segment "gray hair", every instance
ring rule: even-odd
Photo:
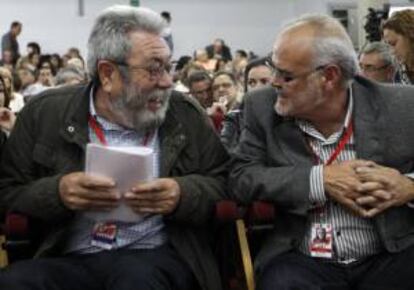
[[[394,57],[392,53],[391,52],[389,45],[383,42],[377,41],[369,43],[362,49],[361,54],[368,54],[375,53],[379,54],[380,57],[384,63],[384,65],[390,65],[395,66],[396,62]]]
[[[85,82],[87,79],[86,72],[77,66],[71,65],[68,66],[60,69],[56,76],[55,80],[55,84],[56,86],[60,85],[64,85],[68,83],[71,79],[76,79],[80,81],[78,82]]]
[[[313,41],[313,58],[312,63],[314,67],[323,66],[329,64],[335,64],[341,68],[343,85],[346,86],[358,72],[359,68],[357,55],[350,38],[345,29],[339,21],[332,17],[325,15],[314,14],[312,15],[304,15],[285,26],[284,29],[285,30],[304,25],[312,27],[315,33],[315,38]]]
[[[138,8],[124,5],[114,5],[102,11],[96,20],[88,40],[88,48],[87,65],[90,76],[92,80],[97,80],[97,62],[101,59],[107,59],[119,62],[125,62],[131,48],[131,43],[128,34],[134,31],[142,31],[160,35],[166,24],[159,14],[147,8]]]

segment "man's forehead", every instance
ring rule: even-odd
[[[310,62],[310,58],[312,51],[312,46],[313,38],[305,34],[299,33],[290,32],[285,32],[278,36],[274,43],[272,54],[272,61],[276,66],[280,63],[288,63],[294,65],[306,65]]]
[[[138,31],[130,34],[130,37],[132,45],[131,53],[131,57],[136,58],[138,57],[144,61],[156,60],[166,62],[171,58],[171,52],[165,40],[159,35],[146,32]]]

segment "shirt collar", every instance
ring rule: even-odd
[[[353,97],[352,86],[350,85],[348,89],[348,106],[346,115],[341,129],[337,132],[332,135],[334,139],[338,138],[341,134],[350,124],[352,116],[353,106]],[[313,136],[314,137],[320,139],[324,139],[320,133],[315,129],[311,122],[301,119],[295,119],[295,121],[301,130],[306,133]],[[327,139],[331,139],[331,137],[330,138]]]

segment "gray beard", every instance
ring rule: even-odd
[[[169,101],[171,94],[171,89],[163,90],[157,89],[146,95],[142,94],[137,88],[127,84],[121,95],[111,102],[111,109],[117,117],[118,119],[122,120],[122,124],[127,127],[139,131],[153,131],[159,128],[162,124],[165,118],[169,105]],[[149,100],[159,100],[163,103],[158,110],[154,112],[148,109],[147,106]]]

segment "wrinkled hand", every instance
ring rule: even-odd
[[[134,211],[138,213],[165,214],[168,214],[174,211],[177,206],[180,199],[181,193],[179,185],[174,179],[168,178],[161,178],[148,182],[136,184],[129,193],[128,191],[124,196],[126,203],[133,208]]]
[[[112,209],[116,207],[120,199],[120,193],[115,188],[115,183],[112,179],[105,177],[88,175],[83,172],[73,172],[62,177],[59,183],[59,193],[62,201],[67,208],[74,210],[99,210],[103,211]]]
[[[406,176],[402,175],[399,171],[395,169],[374,164],[373,166],[356,168],[356,172],[359,178],[364,183],[359,186],[358,191],[364,195],[357,198],[356,203],[361,206],[368,208],[366,215],[368,218],[376,215],[391,207],[401,206],[414,199],[414,182]]]
[[[14,126],[16,120],[16,116],[15,115],[10,109],[3,107],[1,107],[0,110],[0,128],[10,132]]]
[[[372,166],[373,162],[361,160],[352,160],[329,165],[324,167],[323,174],[324,186],[325,190],[332,199],[341,204],[357,215],[361,216],[365,216],[365,209],[355,201],[364,195],[358,190],[363,185],[355,171],[358,167],[365,167]]]

